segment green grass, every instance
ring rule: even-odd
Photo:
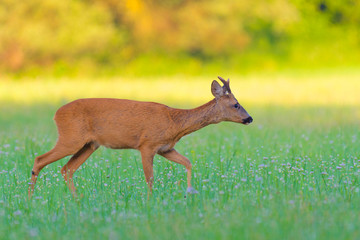
[[[186,189],[186,173],[184,168],[158,156],[154,160],[155,181],[153,196],[147,201],[147,193],[139,153],[133,150],[112,150],[101,148],[92,155],[76,174],[75,183],[81,198],[75,201],[66,186],[59,171],[68,158],[49,165],[42,171],[32,200],[27,200],[27,190],[34,157],[51,149],[56,141],[56,129],[51,118],[58,106],[54,104],[35,104],[26,106],[8,103],[0,106],[0,239],[7,239],[210,239],[357,239],[360,235],[360,184],[359,111],[357,106],[295,106],[255,105],[246,107],[255,119],[254,123],[248,126],[231,123],[224,123],[209,126],[182,139],[175,148],[193,162],[193,184],[200,194],[184,197]]]

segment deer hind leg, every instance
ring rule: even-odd
[[[190,162],[187,158],[180,154],[174,149],[172,149],[168,151],[163,153],[159,153],[159,154],[169,160],[182,165],[185,166],[185,167],[187,171],[187,183],[188,189],[187,187],[187,192],[191,194],[194,194],[199,193],[192,187],[191,182],[191,174],[192,166]]]
[[[61,170],[61,172],[68,186],[74,197],[76,196],[76,189],[73,182],[73,176],[76,171],[88,158],[98,147],[96,144],[92,143],[87,143],[76,153],[72,156],[70,160],[65,164]]]
[[[32,196],[38,175],[43,168],[49,164],[61,159],[65,157],[73,154],[77,152],[81,147],[81,146],[74,144],[73,145],[69,144],[64,145],[59,140],[58,142],[53,149],[46,153],[36,157],[34,163],[34,165],[32,171],[31,180],[28,192],[29,196],[29,198]]]

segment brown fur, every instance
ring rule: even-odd
[[[208,125],[225,121],[244,123],[244,119],[250,118],[249,114],[241,107],[235,108],[236,100],[227,84],[227,88],[221,87],[215,80],[212,84],[212,93],[216,98],[197,108],[188,110],[172,108],[158,103],[104,98],[80,99],[67,104],[58,109],[54,118],[58,131],[58,140],[54,148],[48,152],[35,158],[34,166],[32,172],[31,184],[29,190],[29,197],[33,192],[37,177],[40,171],[47,165],[69,155],[74,155],[62,169],[61,172],[74,195],[76,190],[73,183],[73,174],[100,145],[115,149],[138,149],[141,153],[143,167],[146,181],[151,191],[153,182],[153,158],[156,153],[176,163],[184,165],[188,172],[188,189],[192,189],[191,184],[191,163],[187,158],[179,154],[174,148],[175,144],[184,136]]]

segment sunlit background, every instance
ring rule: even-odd
[[[343,1],[319,0],[315,1],[295,0],[213,1],[161,0],[84,0],[80,1],[30,0],[24,1],[2,0],[0,4],[0,101],[30,102],[49,101],[53,102],[66,101],[81,97],[112,97],[148,100],[165,100],[169,102],[184,101],[195,103],[210,99],[209,83],[219,75],[230,79],[235,93],[246,103],[273,104],[357,104],[360,74],[360,2],[351,0]]]
[[[329,0],[271,0],[236,1],[232,0],[217,1],[161,0],[84,0],[80,1],[30,0],[24,1],[2,0],[0,4],[0,66],[3,74],[19,78],[45,76],[57,77],[70,76],[111,76],[128,75],[132,76],[187,75],[239,74],[251,72],[274,72],[286,69],[355,68],[359,67],[360,57],[359,27],[360,17],[360,2],[352,0],[341,1]]]
[[[359,239],[360,233],[360,143],[360,0],[71,0],[0,0],[0,239],[255,239],[301,239],[318,240]],[[74,175],[80,198],[75,201],[62,179],[60,169],[69,159],[65,158],[44,168],[39,176],[34,198],[28,200],[27,189],[35,157],[48,151],[55,145],[57,134],[53,116],[59,107],[77,98],[110,97],[160,102],[173,107],[194,108],[213,99],[209,86],[216,77],[230,78],[231,91],[255,120],[249,126],[233,123],[223,123],[206,127],[179,141],[175,148],[193,163],[192,184],[199,191],[198,195],[186,195],[186,173],[184,167],[156,156],[154,160],[154,191],[149,201],[139,153],[132,150],[117,151],[100,147]]]

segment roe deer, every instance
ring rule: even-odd
[[[245,124],[250,124],[254,120],[239,103],[231,92],[228,80],[218,77],[224,85],[221,87],[217,81],[212,81],[211,91],[215,98],[202,106],[192,109],[175,109],[159,103],[134,101],[130,100],[102,98],[79,99],[65,105],[58,109],[54,118],[58,131],[58,139],[54,148],[48,152],[35,158],[29,190],[29,197],[31,197],[39,173],[45,166],[69,155],[73,155],[69,161],[62,167],[61,172],[69,188],[74,196],[76,191],[73,181],[73,174],[100,145],[115,149],[135,149],[140,150],[145,178],[151,194],[153,182],[153,158],[156,153],[172,161],[184,165],[187,170],[187,193],[197,193],[191,185],[191,172],[192,166],[189,160],[174,149],[175,144],[184,136],[208,125],[218,123],[222,121],[228,121]]]

